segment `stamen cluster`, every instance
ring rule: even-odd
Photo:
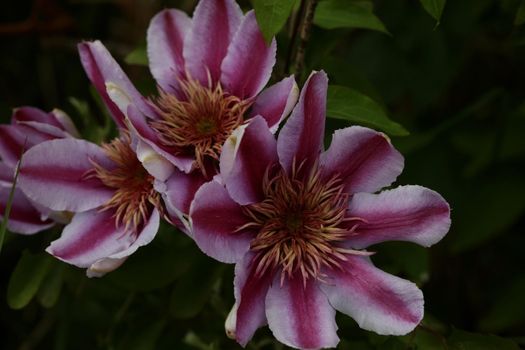
[[[251,102],[239,98],[224,91],[219,82],[213,87],[211,81],[207,87],[194,79],[180,80],[181,94],[183,98],[161,91],[155,102],[161,118],[150,122],[151,127],[155,129],[161,142],[166,146],[178,149],[180,153],[190,152],[195,154],[197,167],[204,172],[204,160],[206,156],[218,161],[222,145],[234,129],[244,121],[244,114],[249,107]]]
[[[248,228],[257,230],[258,234],[251,243],[251,251],[256,253],[255,260],[258,264],[256,274],[261,275],[270,270],[281,269],[281,284],[285,277],[291,278],[299,272],[306,284],[308,278],[323,280],[322,268],[340,268],[340,262],[346,260],[345,255],[348,251],[338,245],[350,235],[356,227],[352,227],[347,222],[354,219],[345,217],[349,195],[343,191],[344,187],[337,175],[326,181],[321,178],[318,166],[314,166],[310,172],[305,175],[300,166],[294,167],[289,175],[282,168],[273,177],[267,170],[263,183],[265,198],[262,202],[245,207],[245,213],[251,218],[251,222],[239,228],[238,231]]]
[[[107,155],[116,165],[113,169],[108,169],[94,162],[94,172],[89,175],[98,178],[105,186],[116,189],[110,200],[103,205],[102,210],[114,209],[117,225],[125,225],[126,229],[133,228],[135,232],[140,232],[140,228],[147,220],[152,208],[162,209],[160,195],[155,190],[153,186],[154,179],[141,164],[131,146],[131,141],[128,133],[124,133],[121,137],[113,140],[112,142],[101,145]]]

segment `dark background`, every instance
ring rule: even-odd
[[[381,337],[360,330],[349,317],[338,315],[342,349],[505,349],[525,343],[525,30],[514,23],[520,0],[449,0],[439,26],[415,0],[376,0],[375,11],[392,35],[364,30],[315,28],[307,50],[307,70],[325,68],[332,82],[359,90],[386,107],[391,118],[409,129],[411,136],[391,138],[406,158],[406,168],[398,183],[423,185],[441,193],[452,206],[452,228],[444,240],[429,250],[405,242],[378,245],[374,262],[382,268],[419,284],[425,293],[426,318],[413,334],[398,338]],[[38,254],[60,233],[57,229],[27,238],[8,233],[0,257],[0,349],[230,349],[238,346],[224,336],[223,321],[233,301],[232,267],[218,264],[203,256],[188,238],[166,226],[151,245],[140,250],[120,269],[101,279],[88,280],[82,271],[37,254],[49,264],[36,297],[21,310],[11,310],[6,301],[7,285],[23,251]],[[76,43],[84,39],[101,39],[144,92],[155,89],[146,66],[124,64],[124,58],[134,49],[145,46],[145,32],[151,16],[164,7],[179,7],[191,13],[195,1],[51,0],[3,2],[0,13],[0,121],[8,122],[13,107],[31,105],[47,110],[58,107],[68,112],[86,136],[103,125],[105,117],[91,91],[76,52]],[[249,348],[280,349],[267,329],[259,330]],[[282,76],[288,41],[286,29],[278,35],[280,61],[274,78]],[[344,127],[347,123],[329,120],[329,129]],[[251,8],[245,0],[242,8]]]

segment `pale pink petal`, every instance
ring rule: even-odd
[[[139,160],[147,171],[158,180],[163,181],[167,180],[172,174],[175,170],[174,165],[162,156],[157,153],[153,148],[143,141],[139,140],[137,144],[136,151],[137,156]]]
[[[326,98],[327,93],[328,79],[326,74],[322,71],[312,73],[302,90],[299,100],[292,113],[280,132],[277,147],[280,162],[284,169],[288,171],[290,170],[294,161],[298,165],[305,162],[304,166],[307,170],[316,162],[323,147],[324,132],[325,126]]]
[[[169,213],[172,218],[177,218],[181,220],[186,220],[188,215],[189,215],[191,203],[193,200],[197,191],[202,185],[208,181],[202,174],[200,171],[195,171],[188,174],[176,169],[167,181],[156,189],[162,194]]]
[[[393,183],[402,171],[404,163],[403,157],[392,145],[389,140],[384,134],[365,127],[354,126],[336,131],[333,135],[331,146],[321,154],[320,160],[323,176],[327,178],[338,175],[346,185],[345,191],[351,194],[359,192],[374,192]]]
[[[104,258],[99,260],[92,264],[86,271],[86,275],[90,278],[97,277],[101,277],[110,272],[113,271],[122,265],[127,259],[126,257],[118,259]]]
[[[23,122],[36,122],[45,124],[53,126],[58,128],[63,129],[62,126],[52,113],[48,113],[36,108],[28,106],[25,106],[14,109],[12,117],[12,123]]]
[[[393,240],[408,241],[416,243],[426,247],[430,246],[441,240],[448,231],[451,223],[450,216],[450,209],[448,204],[441,195],[434,191],[424,187],[412,185],[410,186],[403,186],[377,194],[357,193],[351,199],[348,210],[349,216],[361,218],[356,231],[357,235],[349,237],[347,244],[355,248],[364,248],[376,243]]]
[[[271,132],[275,133],[278,129],[281,121],[289,114],[296,103],[299,95],[299,89],[296,83],[293,75],[292,75],[271,86],[264,90],[257,96],[250,113],[251,117],[259,115],[266,119]]]
[[[178,86],[178,79],[184,77],[185,73],[183,53],[183,47],[184,39],[191,26],[191,20],[184,12],[173,9],[165,9],[154,16],[150,23],[147,33],[147,49],[150,69],[153,76],[161,88],[167,92],[175,93]]]
[[[146,102],[142,96],[136,89],[119,65],[100,41],[94,41],[92,42],[85,42],[78,44],[78,48],[82,64],[89,78],[104,101],[115,121],[119,127],[126,128],[125,117],[125,113],[127,109],[127,104],[118,104],[112,100],[108,94],[107,89],[108,84],[118,88],[121,94],[125,95],[127,103],[131,103],[135,104],[145,113],[152,113],[151,108]]]
[[[239,261],[249,249],[250,241],[253,236],[252,232],[237,232],[237,229],[241,227],[247,223],[247,219],[244,215],[241,206],[231,199],[226,190],[222,185],[215,181],[211,181],[200,187],[195,196],[190,209],[190,223],[193,237],[200,249],[208,255],[220,261],[228,263],[233,263]]]
[[[42,220],[40,213],[35,209],[20,190],[15,189],[14,195],[8,220],[7,227],[9,231],[22,234],[33,234],[51,227],[55,224],[50,220]],[[11,190],[11,188],[6,186],[0,186],[0,221],[3,220],[6,207]]]
[[[92,171],[94,162],[104,167],[111,168],[115,165],[107,157],[102,148],[86,141],[74,139],[58,139],[39,144],[26,152],[23,159],[18,181],[18,185],[30,199],[40,204],[59,211],[66,210],[76,212],[83,211],[95,208],[103,204],[110,199],[113,194],[114,190],[103,185],[101,181],[93,176],[86,176],[88,171]]]
[[[255,16],[254,11],[250,11],[246,15],[233,38],[221,66],[221,81],[226,91],[241,98],[246,99],[254,97],[261,91],[268,81],[271,75],[272,69],[276,60],[276,42],[274,38],[269,46],[267,45],[259,28]]]
[[[61,126],[61,128],[72,136],[77,138],[80,137],[78,130],[69,115],[67,114],[63,111],[59,109],[55,108],[50,112],[58,122]]]
[[[194,158],[188,155],[178,154],[177,150],[168,148],[162,145],[156,132],[150,127],[144,114],[135,106],[130,104],[127,110],[127,116],[131,127],[138,137],[155,152],[184,172],[189,173],[192,169]],[[145,145],[141,145],[141,147],[145,147]]]
[[[266,314],[269,326],[276,339],[288,346],[304,349],[316,349],[337,346],[339,339],[336,332],[338,328],[335,319],[335,311],[329,303],[325,294],[320,290],[318,281],[310,279],[304,285],[302,277],[297,276],[292,279],[285,278],[282,287],[280,281],[280,274],[278,274],[268,292],[266,299]]]
[[[404,335],[413,330],[419,323],[423,317],[424,307],[423,294],[414,283],[386,273],[374,267],[367,257],[348,256],[348,260],[343,266],[343,270],[335,269],[330,272],[329,282],[320,284],[321,288],[334,308],[352,317],[361,328],[385,335]]]
[[[46,251],[61,260],[82,268],[87,268],[98,261],[111,256],[119,252],[124,251],[135,241],[132,232],[126,231],[125,226],[116,227],[115,213],[111,210],[101,211],[97,209],[76,214],[68,225],[64,229],[61,236],[58,240],[53,241]]]
[[[273,279],[273,273],[267,272],[262,275],[256,273],[257,264],[254,260],[254,254],[246,254],[242,260],[236,264],[235,271],[234,288],[237,308],[236,312],[235,335],[236,340],[244,347],[250,340],[257,329],[263,326],[267,323],[265,311],[265,301],[267,292]]]
[[[219,82],[221,70],[220,71],[221,64],[227,52],[228,47],[241,22],[243,15],[241,10],[235,0],[205,0],[199,2],[193,15],[192,25],[191,30],[185,40],[183,54],[187,70],[191,77],[201,82],[204,86],[208,86],[208,71],[213,82]]]
[[[11,167],[15,167],[24,149],[24,146],[27,150],[27,139],[20,131],[18,126],[14,125],[0,125],[0,159],[7,165]]]
[[[229,194],[231,198],[241,205],[246,205],[264,200],[263,185],[263,178],[270,167],[278,162],[277,155],[275,138],[269,130],[265,120],[260,116],[251,119],[249,123],[237,128],[227,140],[223,146],[220,163],[220,172]]]

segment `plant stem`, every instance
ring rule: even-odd
[[[306,0],[301,0],[299,8],[291,20],[291,27],[292,31],[291,33],[290,40],[288,48],[287,56],[284,69],[285,75],[289,75],[292,62],[294,50],[294,47],[301,22],[303,16]]]
[[[308,2],[306,6],[304,18],[302,24],[300,31],[300,40],[299,44],[295,58],[295,74],[297,80],[302,76],[302,72],[304,68],[304,64],[306,48],[309,40],[315,12],[318,2],[318,0],[307,0]]]

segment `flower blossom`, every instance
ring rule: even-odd
[[[125,128],[121,128],[119,137],[100,146],[81,139],[60,139],[43,142],[25,152],[19,175],[19,186],[26,196],[40,205],[56,211],[67,211],[75,213],[70,223],[65,226],[60,238],[52,242],[46,251],[61,260],[82,268],[87,268],[88,277],[98,277],[117,268],[134,252],[141,246],[148,244],[156,235],[161,217],[165,212],[161,197],[154,187],[154,178],[147,172],[138,159],[135,152],[134,137]]]
[[[266,324],[280,342],[296,348],[311,349],[335,347],[339,342],[335,317],[336,310],[351,316],[361,328],[385,335],[401,335],[412,331],[423,318],[423,294],[415,284],[382,271],[374,266],[365,248],[377,243],[393,240],[409,241],[428,247],[443,238],[450,226],[450,207],[438,193],[420,186],[403,186],[375,193],[394,182],[404,166],[403,157],[391,144],[384,134],[364,127],[354,126],[335,131],[329,148],[323,152],[327,81],[325,72],[318,72],[311,75],[303,88],[298,102],[276,140],[269,129],[265,119],[256,117],[236,129],[224,144],[220,162],[221,177],[204,184],[197,192],[190,208],[190,222],[194,240],[205,253],[222,262],[235,263],[234,293],[236,302],[226,323],[227,331],[244,347],[258,328]]]
[[[22,107],[14,110],[11,119],[11,124],[0,125],[0,221],[3,216],[13,184],[16,169],[23,151],[47,140],[77,137],[78,133],[70,118],[63,112],[56,109],[48,113],[34,107]],[[12,232],[23,234],[33,234],[52,227],[56,221],[62,221],[66,219],[59,213],[50,211],[27,198],[19,188],[15,187],[11,211],[8,219],[7,228]]]
[[[201,0],[196,7],[192,18],[177,9],[167,9],[160,12],[152,19],[147,32],[147,49],[150,70],[158,86],[158,95],[148,98],[142,97],[100,41],[80,43],[79,50],[84,68],[120,126],[128,124],[138,134],[137,154],[146,169],[160,182],[165,182],[163,186],[168,208],[172,212],[187,214],[189,202],[182,207],[178,197],[180,191],[187,191],[181,187],[181,181],[195,190],[215,174],[223,143],[230,135],[232,131],[254,116],[259,115],[265,118],[272,131],[277,130],[280,121],[290,112],[298,97],[298,90],[293,75],[262,91],[269,79],[275,62],[276,48],[275,39],[267,46],[258,27],[253,10],[244,15],[234,0]],[[191,179],[170,179],[175,168],[189,174],[194,170],[201,175],[192,174]]]

